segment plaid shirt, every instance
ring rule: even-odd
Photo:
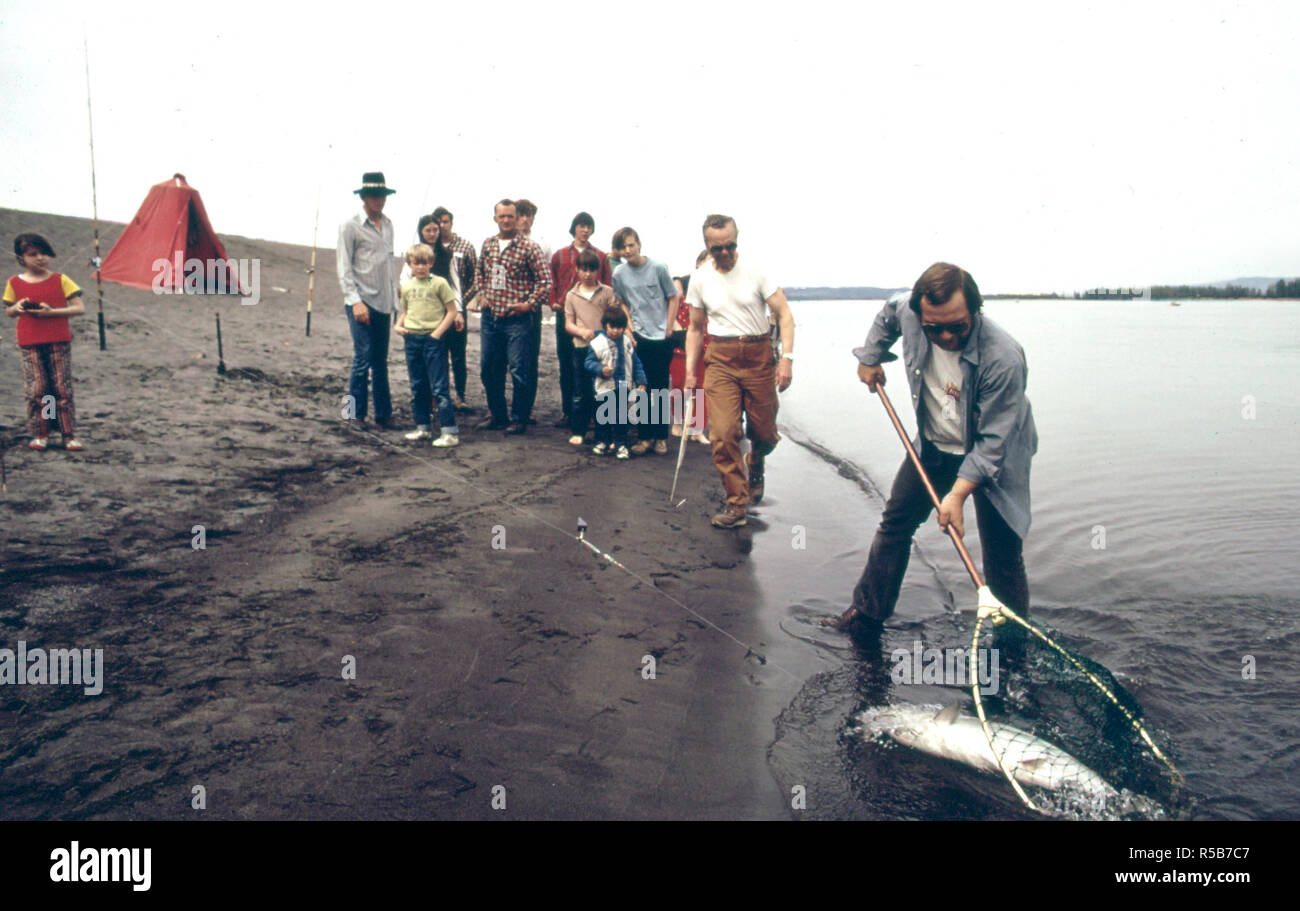
[[[553,308],[563,310],[567,293],[577,283],[576,270],[576,260],[580,252],[571,244],[554,253],[550,261],[550,268],[552,277],[551,302]],[[598,282],[605,285],[612,285],[612,270],[606,255],[592,244],[586,247],[599,257],[600,263]]]
[[[485,239],[477,266],[475,281],[481,306],[491,311],[497,318],[520,314],[507,311],[512,304],[528,303],[528,312],[535,312],[550,299],[551,283],[550,269],[539,246],[529,239],[517,235],[502,252],[499,235]],[[499,266],[504,273],[504,288],[493,288],[493,276]]]
[[[453,267],[459,281],[460,298],[463,311],[474,290],[477,255],[473,245],[461,236],[457,235],[451,245],[443,244],[453,256]]]

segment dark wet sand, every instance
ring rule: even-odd
[[[691,445],[676,511],[668,505],[672,459],[649,457],[622,464],[574,450],[550,424],[558,414],[552,331],[545,329],[537,426],[523,439],[463,428],[462,447],[445,453],[403,441],[410,417],[405,368],[396,336],[390,358],[398,432],[339,419],[351,351],[330,251],[319,254],[312,337],[303,337],[306,249],[228,237],[230,256],[262,258],[262,303],[246,308],[235,298],[166,297],[105,284],[109,350],[98,351],[88,221],[0,210],[0,235],[44,232],[60,254],[54,265],[85,287],[90,315],[74,320],[75,396],[85,453],[28,452],[13,323],[0,326],[0,371],[8,391],[0,431],[8,482],[0,544],[0,646],[104,648],[104,692],[92,698],[73,686],[0,686],[0,817],[11,819],[172,819],[192,817],[191,788],[205,787],[209,819],[786,818],[791,814],[764,761],[773,733],[770,689],[781,675],[746,649],[760,640],[756,588],[745,552],[758,529],[721,533],[707,526],[721,490],[704,448]],[[577,516],[590,523],[588,537],[636,575],[609,566],[573,539]],[[470,402],[481,406],[476,333],[470,338]],[[227,375],[217,376],[213,311],[221,311]],[[641,676],[645,655],[656,656],[657,680]],[[344,656],[355,657],[356,680],[342,679]],[[192,548],[195,525],[204,526],[206,549]],[[492,808],[495,786],[505,788],[505,811]],[[504,529],[505,549],[492,548],[495,526]],[[104,228],[106,253],[121,226]]]

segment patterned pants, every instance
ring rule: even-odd
[[[27,426],[32,438],[48,437],[48,422],[45,416],[46,397],[54,397],[54,413],[59,429],[65,438],[73,438],[75,414],[72,389],[71,343],[64,341],[20,347],[24,380],[24,389],[27,400]]]

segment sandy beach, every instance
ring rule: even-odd
[[[205,788],[207,817],[229,819],[788,818],[790,810],[764,760],[774,717],[763,690],[776,673],[749,645],[761,638],[752,614],[757,595],[747,554],[762,523],[729,534],[708,527],[721,490],[705,448],[691,444],[675,510],[668,501],[673,459],[649,456],[623,464],[574,449],[551,424],[559,412],[552,334],[545,331],[536,427],[520,439],[463,427],[462,446],[446,452],[402,440],[411,425],[405,366],[396,336],[390,354],[396,430],[341,418],[351,347],[330,249],[318,254],[312,335],[304,338],[308,248],[225,236],[229,256],[261,259],[261,303],[244,307],[236,297],[166,296],[105,284],[107,351],[98,350],[88,220],[0,210],[0,234],[42,232],[60,254],[52,265],[84,288],[88,315],[73,320],[75,399],[84,453],[27,450],[20,367],[10,321],[0,328],[0,368],[8,394],[0,418],[6,477],[0,598],[3,646],[104,649],[103,693],[89,697],[78,686],[4,686],[0,814],[9,819],[180,819],[193,817],[193,787]],[[482,407],[476,323],[469,344],[469,403]],[[574,538],[578,516],[589,522],[588,538],[628,569],[601,560]],[[218,376],[214,315],[221,313],[226,374]],[[101,227],[105,254],[122,226]]]

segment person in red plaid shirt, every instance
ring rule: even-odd
[[[478,262],[475,281],[481,306],[481,375],[491,415],[476,429],[505,429],[512,434],[524,434],[535,390],[531,389],[530,362],[532,347],[533,314],[549,301],[552,283],[549,265],[537,243],[518,234],[516,206],[512,200],[504,199],[495,205],[494,219],[498,227],[498,234],[484,241]],[[504,387],[507,361],[513,389],[508,422]]]
[[[570,426],[575,377],[572,358],[573,338],[566,329],[565,302],[568,291],[577,283],[577,257],[586,249],[592,250],[600,260],[600,268],[597,278],[599,284],[612,285],[612,270],[606,255],[588,242],[594,231],[594,219],[586,212],[579,212],[571,223],[570,233],[574,240],[572,244],[555,252],[550,261],[552,280],[550,307],[555,313],[555,330],[557,355],[559,362],[563,420],[556,423],[557,428]]]

